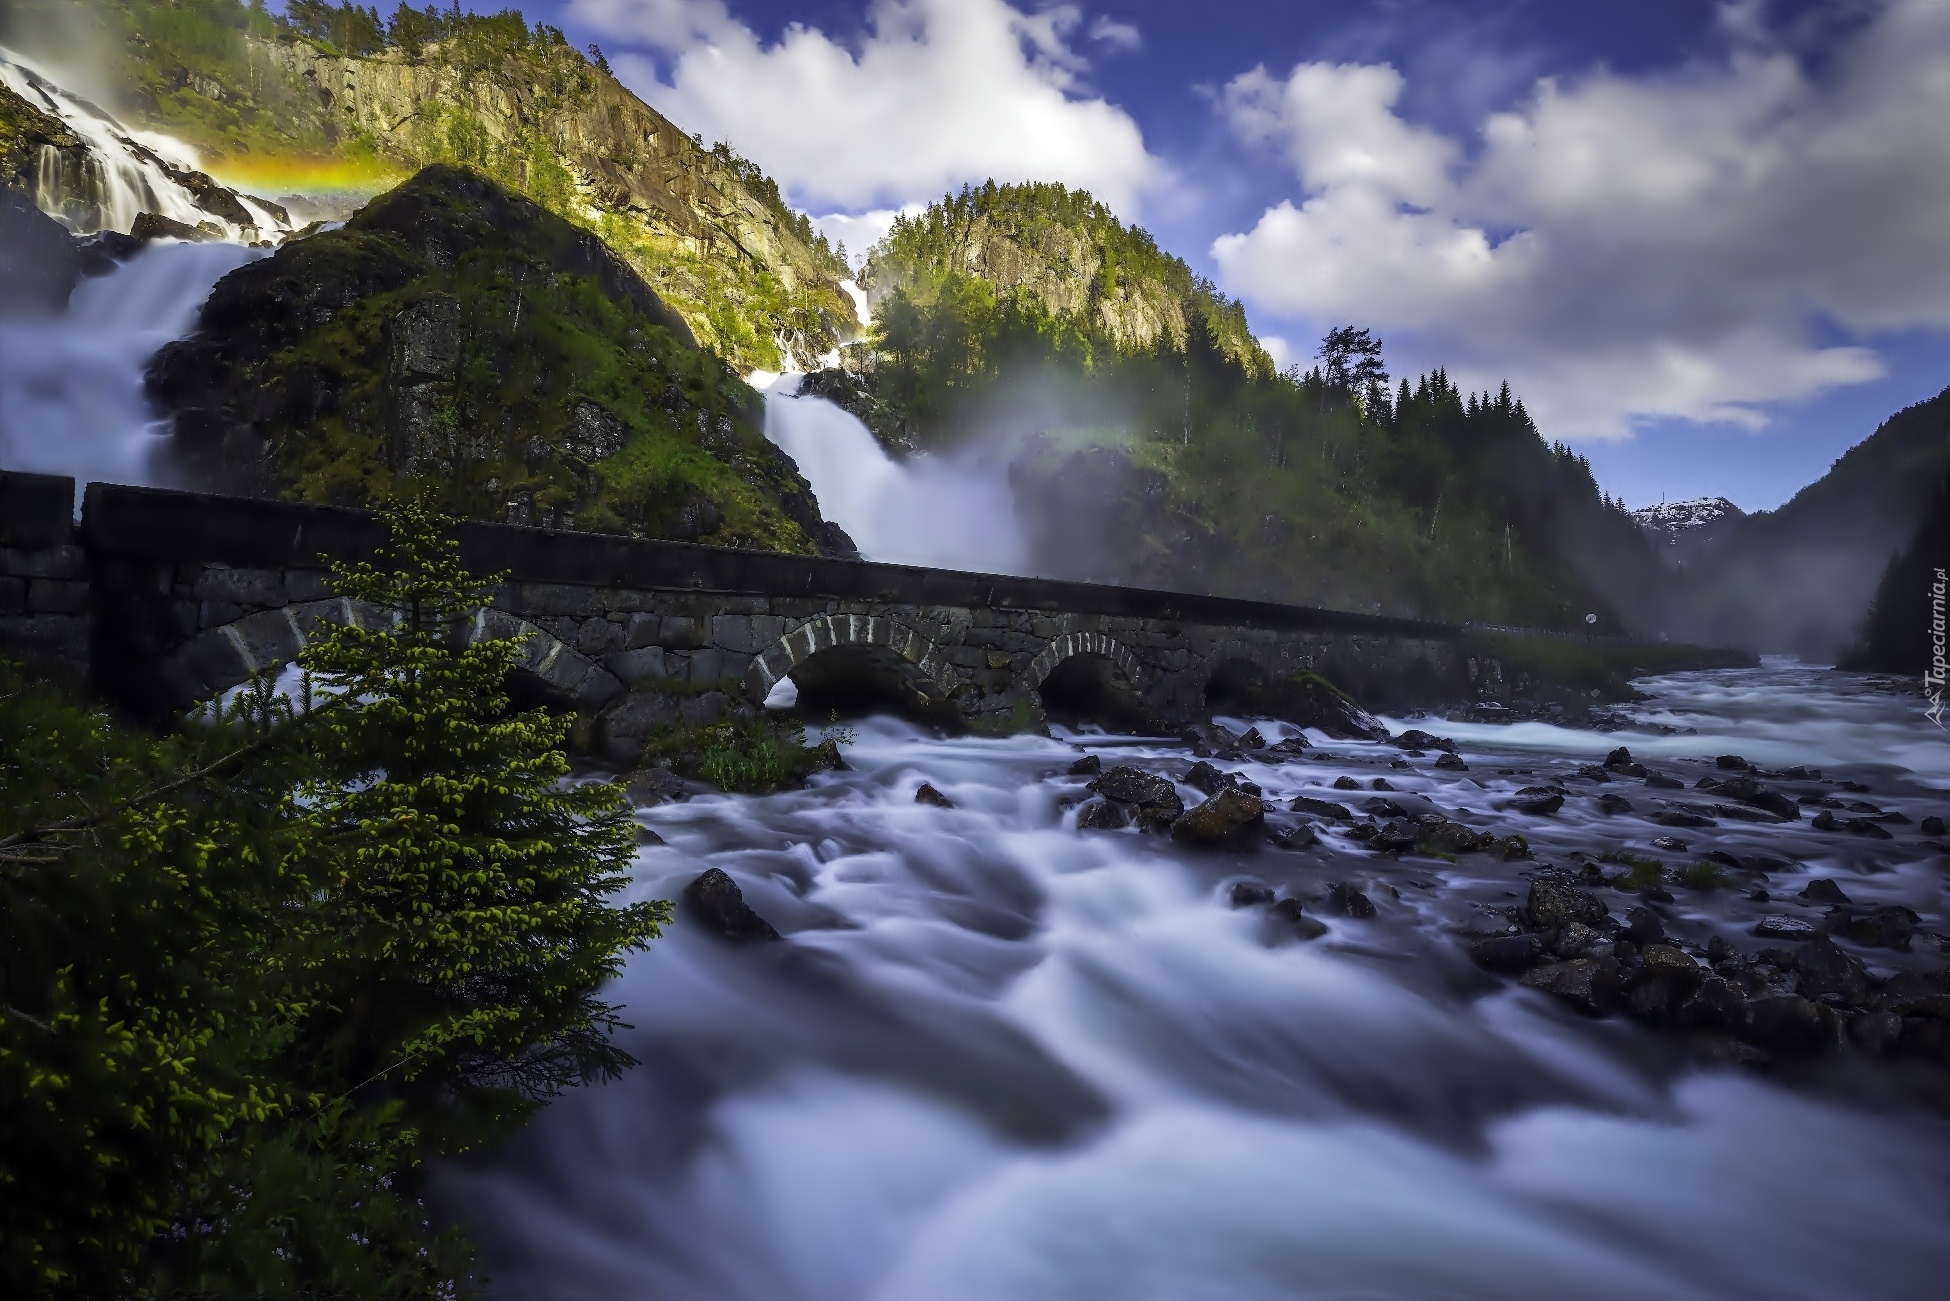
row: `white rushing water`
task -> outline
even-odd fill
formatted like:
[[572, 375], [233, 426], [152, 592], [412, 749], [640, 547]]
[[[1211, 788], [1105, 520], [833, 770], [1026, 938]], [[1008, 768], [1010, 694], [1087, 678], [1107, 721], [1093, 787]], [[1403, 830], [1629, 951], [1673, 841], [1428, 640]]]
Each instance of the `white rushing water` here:
[[796, 397], [800, 376], [759, 374], [752, 379], [766, 394], [766, 436], [796, 461], [813, 489], [824, 517], [841, 525], [866, 559], [987, 572], [1021, 572], [1027, 560], [1027, 546], [1017, 522], [1005, 462], [979, 449], [944, 455], [918, 454], [898, 460], [883, 449], [860, 419], [823, 398]]
[[162, 470], [155, 455], [166, 427], [157, 422], [143, 391], [143, 371], [158, 347], [188, 333], [217, 279], [264, 253], [228, 243], [189, 244], [159, 240], [108, 274], [80, 281], [64, 316], [0, 320], [0, 468], [75, 476], [79, 487], [89, 480], [136, 484], [159, 483]]
[[37, 205], [84, 233], [105, 229], [127, 233], [138, 215], [149, 211], [190, 226], [213, 222], [230, 239], [255, 239], [290, 230], [290, 222], [250, 195], [236, 195], [253, 222], [224, 220], [198, 205], [195, 194], [169, 174], [171, 169], [190, 173], [201, 169], [195, 152], [183, 143], [159, 134], [133, 131], [98, 106], [62, 87], [49, 69], [16, 52], [0, 47], [0, 81], [36, 108], [57, 117], [86, 144], [89, 155], [82, 174], [75, 174], [53, 147], [43, 147], [39, 161]]
[[[472, 1221], [499, 1297], [683, 1301], [1272, 1301], [1276, 1298], [1937, 1298], [1950, 1271], [1950, 1135], [1940, 1117], [1688, 1058], [1630, 1020], [1584, 1021], [1539, 995], [1475, 972], [1461, 952], [1460, 919], [1509, 906], [1533, 863], [1374, 857], [1337, 835], [1307, 852], [1194, 856], [1152, 836], [1075, 831], [1076, 745], [1036, 738], [944, 740], [880, 719], [862, 725], [846, 770], [770, 798], [702, 797], [641, 812], [669, 843], [640, 853], [636, 893], [671, 898], [708, 866], [726, 869], [787, 942], [732, 949], [682, 922], [631, 963], [616, 988], [640, 1065], [619, 1082], [565, 1096], [501, 1154], [440, 1173], [441, 1203]], [[1394, 747], [1320, 741], [1307, 761], [1243, 765], [1272, 798], [1325, 793], [1333, 777], [1389, 775], [1402, 801], [1428, 800], [1473, 824], [1525, 831], [1544, 857], [1563, 844], [1640, 846], [1660, 829], [1631, 816], [1599, 820], [1581, 795], [1555, 820], [1492, 812], [1496, 794], [1624, 743], [1681, 773], [1750, 738], [1869, 786], [1885, 808], [1943, 813], [1942, 739], [1908, 699], [1777, 665], [1763, 671], [1660, 678], [1646, 716], [1704, 723], [1695, 737], [1453, 727], [1471, 772], [1388, 768]], [[1800, 824], [1727, 829], [1730, 845], [1759, 837], [1859, 896], [1907, 903], [1943, 930], [1942, 861], [1900, 842], [1879, 863]], [[1363, 883], [1381, 911], [1305, 945], [1227, 901], [1227, 884], [1247, 876], [1313, 898], [1329, 879]], [[1723, 919], [1725, 893], [1683, 897], [1667, 909], [1674, 929], [1756, 943]], [[1079, 738], [1112, 762], [1183, 772], [1182, 746]], [[914, 803], [924, 778], [953, 798], [954, 810]]]

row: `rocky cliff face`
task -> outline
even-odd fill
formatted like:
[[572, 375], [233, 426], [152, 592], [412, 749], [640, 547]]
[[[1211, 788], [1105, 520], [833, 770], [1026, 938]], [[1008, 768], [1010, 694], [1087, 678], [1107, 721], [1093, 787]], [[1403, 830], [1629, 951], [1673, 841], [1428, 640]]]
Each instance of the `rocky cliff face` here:
[[475, 173], [437, 165], [375, 201], [339, 229], [297, 239], [218, 282], [192, 337], [162, 349], [148, 371], [149, 390], [175, 418], [175, 452], [196, 479], [236, 490], [350, 505], [367, 505], [412, 486], [431, 493], [444, 509], [469, 517], [799, 552], [850, 553], [845, 536], [821, 520], [809, 489], [791, 461], [762, 437], [760, 399], [717, 357], [694, 346], [684, 322], [600, 239]]
[[347, 139], [367, 141], [381, 154], [413, 166], [445, 162], [474, 167], [602, 235], [685, 320], [699, 340], [742, 368], [793, 363], [806, 368], [854, 331], [854, 307], [837, 285], [841, 267], [811, 246], [757, 172], [724, 151], [709, 151], [566, 45], [534, 44], [512, 49], [475, 48], [462, 42], [360, 58], [339, 56], [302, 41], [260, 43], [271, 64], [311, 89]]

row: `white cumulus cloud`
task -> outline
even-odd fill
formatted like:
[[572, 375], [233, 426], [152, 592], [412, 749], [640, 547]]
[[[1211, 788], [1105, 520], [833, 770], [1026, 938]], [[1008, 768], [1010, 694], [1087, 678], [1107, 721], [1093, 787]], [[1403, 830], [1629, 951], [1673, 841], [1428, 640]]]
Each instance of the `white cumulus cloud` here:
[[896, 206], [985, 179], [1058, 181], [1089, 190], [1126, 216], [1161, 172], [1130, 115], [1088, 90], [1088, 62], [1078, 43], [1093, 40], [1113, 50], [1137, 35], [1118, 24], [1088, 26], [1075, 5], [1027, 10], [999, 0], [873, 0], [858, 44], [850, 45], [816, 28], [794, 23], [769, 45], [717, 0], [572, 0], [572, 15], [614, 43], [662, 55], [665, 74], [648, 54], [624, 52], [611, 58], [624, 82], [688, 131], [728, 142], [759, 164], [804, 205], [857, 211]]
[[1233, 79], [1217, 102], [1236, 135], [1279, 151], [1293, 166], [1299, 193], [1212, 246], [1225, 284], [1259, 311], [1320, 325], [1352, 322], [1412, 337], [1420, 350], [1476, 383], [1508, 375], [1552, 435], [1624, 436], [1637, 418], [1674, 417], [1761, 427], [1766, 405], [1881, 376], [1873, 341], [1878, 332], [1950, 325], [1950, 0], [1887, 0], [1816, 67], [1769, 31], [1755, 4], [1727, 7], [1722, 26], [1734, 39], [1726, 56], [1655, 75], [1593, 74], [1538, 81], [1520, 107], [1487, 116], [1469, 141], [1406, 121], [1396, 109], [1404, 82], [1391, 66], [1305, 63], [1279, 79], [1260, 67]]

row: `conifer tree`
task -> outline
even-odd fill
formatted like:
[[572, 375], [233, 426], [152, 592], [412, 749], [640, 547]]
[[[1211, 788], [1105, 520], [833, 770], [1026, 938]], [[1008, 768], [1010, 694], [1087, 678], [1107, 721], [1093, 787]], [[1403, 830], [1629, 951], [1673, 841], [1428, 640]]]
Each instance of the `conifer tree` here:
[[338, 998], [307, 1021], [302, 1060], [354, 1084], [355, 1095], [402, 1099], [412, 1120], [451, 1132], [464, 1117], [510, 1121], [566, 1086], [616, 1075], [633, 1060], [609, 1038], [617, 1017], [597, 991], [670, 917], [663, 901], [612, 907], [607, 900], [625, 886], [636, 833], [619, 787], [602, 783], [570, 783], [562, 747], [571, 721], [537, 710], [511, 713], [505, 684], [521, 653], [513, 640], [467, 640], [466, 629], [496, 583], [467, 575], [445, 519], [412, 502], [392, 509], [384, 566], [336, 566], [335, 588], [378, 617], [331, 628], [312, 641], [300, 661], [325, 689], [357, 700], [312, 727], [321, 769], [306, 791], [320, 844], [333, 847], [335, 878], [328, 888], [335, 949], [316, 958]]

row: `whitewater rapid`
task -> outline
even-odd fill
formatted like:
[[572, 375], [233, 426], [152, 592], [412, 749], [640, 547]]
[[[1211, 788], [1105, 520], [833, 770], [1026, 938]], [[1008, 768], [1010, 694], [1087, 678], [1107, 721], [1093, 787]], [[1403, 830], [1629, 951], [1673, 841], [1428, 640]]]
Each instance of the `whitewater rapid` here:
[[[1078, 750], [1181, 773], [1190, 755], [1178, 744], [1085, 736], [943, 739], [885, 718], [861, 723], [844, 771], [765, 799], [710, 795], [639, 811], [669, 844], [640, 852], [634, 894], [672, 899], [706, 867], [723, 868], [788, 941], [731, 949], [681, 920], [616, 982], [638, 1067], [617, 1082], [564, 1096], [501, 1153], [439, 1172], [438, 1202], [473, 1225], [498, 1297], [623, 1301], [1269, 1301], [1288, 1298], [1936, 1298], [1950, 1270], [1950, 1130], [1892, 1095], [1711, 1065], [1628, 1020], [1592, 1021], [1470, 967], [1458, 935], [1521, 899], [1523, 862], [1378, 858], [1335, 834], [1316, 851], [1194, 856], [1156, 837], [1074, 830]], [[1542, 857], [1642, 842], [1657, 827], [1589, 812], [1582, 796], [1553, 820], [1492, 812], [1496, 798], [1621, 743], [1681, 772], [1745, 746], [1855, 780], [1913, 819], [1945, 811], [1943, 741], [1910, 699], [1850, 678], [1774, 664], [1765, 669], [1651, 679], [1645, 723], [1684, 719], [1693, 736], [1426, 724], [1457, 738], [1470, 772], [1393, 768], [1394, 746], [1322, 741], [1304, 762], [1234, 764], [1276, 801], [1379, 775], [1475, 824], [1523, 830]], [[1814, 874], [1839, 879], [1854, 897], [1909, 905], [1944, 931], [1943, 859], [1908, 844], [1871, 856], [1801, 824], [1688, 832], [1698, 848], [1766, 842], [1798, 861], [1769, 880], [1783, 899]], [[1327, 937], [1302, 945], [1227, 902], [1228, 884], [1248, 877], [1311, 898], [1331, 879], [1360, 883], [1380, 906], [1372, 922], [1330, 917]], [[1682, 893], [1668, 925], [1752, 947], [1721, 893]], [[1942, 963], [1942, 953], [1869, 953], [1869, 963]], [[951, 796], [953, 810], [915, 803], [923, 779]]]
[[156, 241], [107, 274], [80, 281], [64, 316], [0, 318], [0, 468], [74, 476], [79, 489], [89, 480], [142, 485], [169, 484], [168, 466], [158, 457], [168, 425], [157, 420], [142, 388], [146, 363], [163, 344], [189, 333], [216, 280], [265, 253], [235, 244]]

